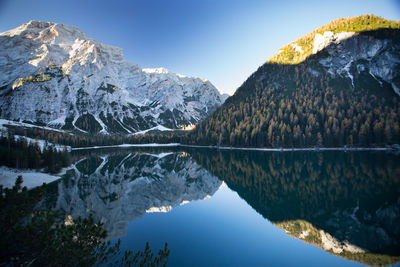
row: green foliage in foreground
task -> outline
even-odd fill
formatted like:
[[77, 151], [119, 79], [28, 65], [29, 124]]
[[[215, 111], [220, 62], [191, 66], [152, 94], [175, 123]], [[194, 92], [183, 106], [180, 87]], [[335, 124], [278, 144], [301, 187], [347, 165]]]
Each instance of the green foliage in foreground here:
[[102, 223], [95, 223], [93, 217], [62, 221], [60, 213], [46, 210], [33, 210], [36, 203], [43, 197], [45, 186], [33, 191], [27, 191], [26, 187], [22, 188], [22, 177], [18, 176], [15, 185], [12, 189], [4, 189], [0, 184], [0, 208], [1, 212], [0, 221], [0, 265], [23, 266], [88, 266], [104, 264], [115, 266], [165, 266], [169, 255], [169, 250], [166, 243], [163, 250], [159, 251], [157, 257], [153, 254], [148, 243], [143, 251], [134, 252], [130, 251], [120, 252], [120, 239], [115, 245], [104, 241], [106, 234]]

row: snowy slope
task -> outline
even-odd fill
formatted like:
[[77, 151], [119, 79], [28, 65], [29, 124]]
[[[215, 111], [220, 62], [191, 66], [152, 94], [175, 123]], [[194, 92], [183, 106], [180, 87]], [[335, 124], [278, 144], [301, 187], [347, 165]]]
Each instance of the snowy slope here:
[[0, 119], [22, 120], [45, 123], [49, 126], [66, 129], [78, 129], [92, 133], [134, 133], [161, 125], [168, 128], [180, 128], [197, 122], [226, 100], [209, 81], [203, 79], [188, 77], [170, 72], [165, 69], [141, 69], [138, 65], [124, 61], [121, 48], [101, 44], [88, 37], [76, 27], [54, 23], [31, 21], [17, 28], [0, 34]]
[[12, 188], [15, 184], [16, 179], [19, 175], [23, 177], [23, 182], [22, 186], [26, 186], [29, 190], [35, 187], [40, 186], [44, 183], [48, 184], [52, 182], [61, 178], [61, 174], [56, 175], [52, 175], [34, 170], [26, 169], [23, 170], [10, 168], [4, 166], [0, 166], [0, 184], [5, 188]]

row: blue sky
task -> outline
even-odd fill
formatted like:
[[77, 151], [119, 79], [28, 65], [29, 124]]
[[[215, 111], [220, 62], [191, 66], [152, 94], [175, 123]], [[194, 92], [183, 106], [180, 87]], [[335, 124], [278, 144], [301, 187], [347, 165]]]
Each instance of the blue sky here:
[[123, 48], [125, 59], [138, 64], [143, 68], [164, 67], [176, 73], [209, 79], [220, 90], [231, 94], [242, 84], [247, 77], [279, 50], [279, 48], [336, 18], [355, 16], [363, 14], [375, 14], [393, 20], [400, 20], [400, 0], [327, 0], [299, 1], [279, 0], [275, 1], [261, 0], [135, 0], [128, 1], [116, 0], [105, 1], [97, 0], [64, 1], [44, 0], [0, 0], [0, 33], [13, 28], [30, 20], [39, 20], [63, 23], [77, 26], [90, 37], [102, 43], [117, 46]]

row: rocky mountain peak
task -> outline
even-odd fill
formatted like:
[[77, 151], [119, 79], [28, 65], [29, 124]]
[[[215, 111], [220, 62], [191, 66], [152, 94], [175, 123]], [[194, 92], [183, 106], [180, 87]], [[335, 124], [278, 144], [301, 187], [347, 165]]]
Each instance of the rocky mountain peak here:
[[[151, 69], [142, 69], [137, 65], [124, 60], [121, 48], [101, 44], [90, 38], [76, 27], [57, 23], [31, 21], [12, 30], [0, 34], [0, 117], [13, 120], [23, 120], [43, 123], [55, 127], [88, 132], [119, 133], [133, 133], [155, 127], [159, 125], [169, 128], [180, 128], [197, 122], [222, 103], [225, 99], [209, 81], [172, 73], [163, 68]], [[42, 103], [45, 98], [52, 104]]]
[[78, 28], [73, 26], [62, 24], [49, 22], [35, 21], [32, 20], [14, 29], [5, 32], [0, 34], [0, 36], [19, 37], [25, 39], [29, 39], [50, 45], [51, 44], [57, 44], [63, 46], [67, 46], [73, 44], [77, 39], [84, 40], [88, 40], [88, 37]]

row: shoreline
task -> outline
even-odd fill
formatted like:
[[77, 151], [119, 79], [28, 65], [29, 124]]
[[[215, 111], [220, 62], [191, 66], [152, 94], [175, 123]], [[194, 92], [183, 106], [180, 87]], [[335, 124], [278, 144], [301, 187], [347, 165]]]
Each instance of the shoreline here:
[[395, 151], [399, 149], [394, 149], [390, 147], [333, 147], [327, 148], [323, 147], [303, 148], [261, 148], [253, 147], [236, 147], [214, 146], [210, 146], [190, 145], [181, 144], [179, 145], [183, 147], [204, 148], [211, 148], [225, 150], [243, 150], [260, 151], [277, 152], [281, 152], [304, 151], [316, 151], [314, 152], [323, 151]]
[[[360, 151], [383, 151], [399, 153], [400, 155], [400, 151], [398, 148], [388, 147], [349, 147], [311, 148], [261, 148], [231, 147], [211, 146], [189, 145], [177, 143], [157, 144], [159, 143], [150, 143], [146, 144], [127, 144], [104, 146], [83, 147], [71, 148], [71, 151], [113, 148], [131, 148], [138, 147], [136, 148], [172, 147], [178, 148], [181, 147], [207, 149], [228, 150], [253, 151], [278, 152], [295, 152], [308, 151], [312, 152], [333, 151], [353, 152]], [[24, 169], [17, 169], [0, 166], [0, 173], [3, 179], [0, 179], [0, 183], [5, 187], [10, 188], [14, 185], [15, 179], [18, 175], [22, 175], [24, 179], [23, 186], [27, 186], [30, 189], [39, 186], [44, 182], [49, 183], [61, 178], [61, 177], [71, 166], [66, 167], [56, 174], [50, 174], [41, 172], [36, 170]]]
[[96, 149], [109, 148], [118, 148], [137, 147], [177, 147], [182, 145], [178, 143], [159, 144], [157, 143], [149, 143], [147, 144], [125, 144], [117, 145], [101, 146], [83, 147], [71, 148], [71, 151], [78, 150]]
[[23, 180], [22, 187], [26, 186], [28, 190], [40, 186], [44, 183], [48, 184], [61, 179], [64, 174], [71, 168], [71, 164], [70, 166], [62, 168], [59, 173], [53, 174], [47, 173], [32, 169], [23, 169], [11, 168], [4, 166], [0, 166], [0, 185], [3, 185], [4, 188], [11, 188], [15, 185], [15, 181], [18, 176], [22, 176]]
[[400, 151], [398, 148], [386, 147], [330, 147], [294, 148], [273, 148], [251, 147], [236, 147], [214, 146], [190, 145], [178, 143], [169, 143], [165, 144], [153, 143], [148, 143], [146, 144], [127, 144], [104, 146], [81, 147], [75, 148], [71, 148], [72, 151], [77, 150], [101, 149], [104, 148], [118, 148], [141, 147], [180, 147], [203, 148], [211, 149], [232, 150], [245, 150], [258, 151], [281, 152], [304, 151], [316, 151], [314, 152], [323, 151]]

